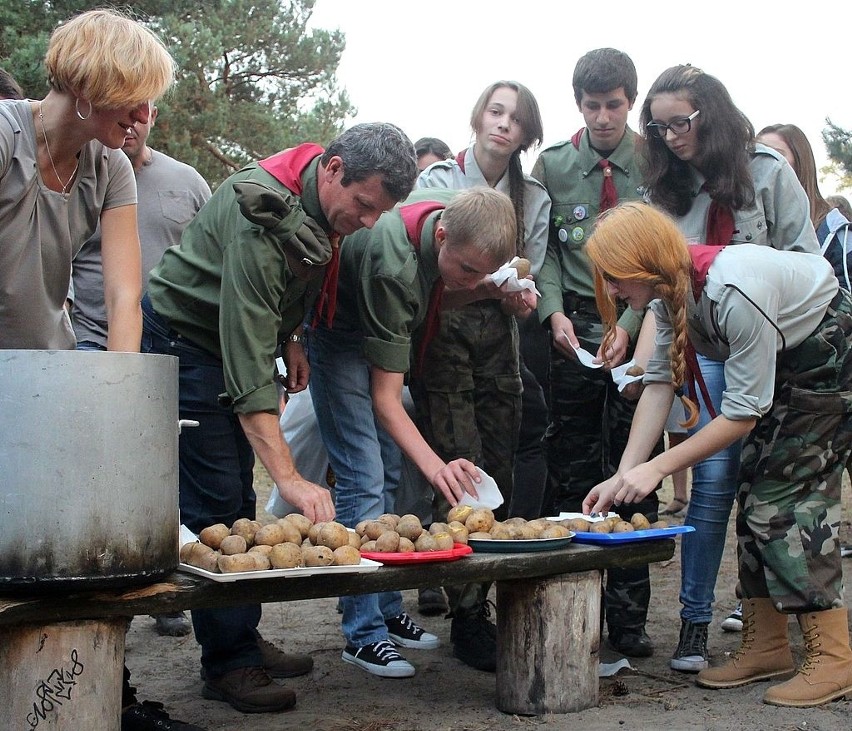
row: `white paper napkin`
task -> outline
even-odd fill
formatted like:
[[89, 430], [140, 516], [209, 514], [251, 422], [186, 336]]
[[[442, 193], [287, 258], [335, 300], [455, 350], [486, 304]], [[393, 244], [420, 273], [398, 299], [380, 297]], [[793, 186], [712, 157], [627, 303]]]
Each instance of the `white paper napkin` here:
[[626, 371], [635, 365], [635, 360], [632, 359], [618, 367], [611, 370], [612, 377], [620, 393], [628, 384], [642, 379], [644, 374], [636, 375], [627, 375]]
[[492, 280], [497, 286], [501, 286], [507, 282], [506, 289], [510, 292], [516, 292], [526, 290], [530, 290], [540, 297], [540, 293], [535, 286], [533, 280], [524, 278], [519, 280], [517, 270], [514, 265], [520, 258], [516, 256], [490, 275]]
[[581, 364], [589, 368], [601, 368], [604, 363], [595, 363], [594, 361], [596, 356], [581, 347], [575, 348], [575, 352]]
[[481, 482], [475, 484], [479, 499], [475, 499], [469, 494], [465, 492], [459, 502], [460, 505], [467, 505], [477, 508], [486, 508], [495, 509], [503, 504], [503, 497], [499, 489], [495, 480], [480, 468], [476, 467], [481, 478]]

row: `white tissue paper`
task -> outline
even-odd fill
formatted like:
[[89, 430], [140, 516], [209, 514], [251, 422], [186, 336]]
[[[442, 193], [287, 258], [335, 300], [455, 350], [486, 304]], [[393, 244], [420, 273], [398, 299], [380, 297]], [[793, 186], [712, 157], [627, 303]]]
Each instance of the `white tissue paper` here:
[[503, 497], [494, 479], [480, 468], [476, 467], [481, 478], [481, 482], [475, 484], [479, 499], [475, 499], [469, 494], [465, 492], [459, 502], [460, 505], [468, 505], [475, 508], [486, 508], [495, 509], [503, 504]]
[[619, 392], [623, 391], [626, 386], [631, 383], [642, 379], [644, 374], [636, 375], [627, 375], [626, 371], [635, 365], [635, 360], [632, 359], [618, 367], [611, 370], [611, 374], [614, 381], [618, 388]]
[[515, 256], [511, 261], [503, 265], [496, 271], [490, 275], [492, 280], [497, 286], [501, 286], [505, 283], [507, 283], [506, 289], [510, 292], [516, 292], [525, 290], [529, 290], [533, 292], [539, 297], [541, 296], [535, 285], [533, 280], [524, 278], [519, 280], [517, 270], [514, 265], [520, 258]]

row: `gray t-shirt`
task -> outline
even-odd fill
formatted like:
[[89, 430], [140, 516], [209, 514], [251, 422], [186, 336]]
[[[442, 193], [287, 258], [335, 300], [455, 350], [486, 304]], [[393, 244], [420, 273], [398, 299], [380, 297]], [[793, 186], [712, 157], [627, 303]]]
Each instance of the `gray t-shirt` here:
[[67, 196], [46, 187], [40, 176], [37, 161], [36, 131], [30, 101], [0, 101], [0, 348], [31, 349], [74, 349], [76, 340], [64, 306], [70, 283], [72, 258], [94, 231], [103, 210], [136, 204], [136, 185], [129, 159], [123, 152], [107, 148], [97, 141], [88, 142], [80, 151], [78, 172]]
[[[151, 150], [151, 158], [136, 173], [138, 196], [137, 216], [142, 255], [142, 291], [147, 287], [148, 274], [159, 261], [167, 248], [179, 244], [182, 231], [211, 195], [209, 186], [200, 174], [192, 167], [155, 150]], [[77, 341], [91, 341], [105, 348], [107, 340], [107, 322], [104, 298], [100, 226], [85, 244], [73, 260], [73, 296], [72, 321]]]

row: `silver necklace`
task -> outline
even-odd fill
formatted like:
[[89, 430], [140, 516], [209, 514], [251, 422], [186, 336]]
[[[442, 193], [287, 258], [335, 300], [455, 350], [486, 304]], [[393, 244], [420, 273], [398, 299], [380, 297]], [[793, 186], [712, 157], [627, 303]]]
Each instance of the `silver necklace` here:
[[79, 159], [77, 159], [77, 163], [68, 181], [64, 183], [58, 172], [50, 149], [43, 116], [42, 111], [42, 103], [40, 100], [38, 112], [41, 125], [47, 153], [54, 173], [57, 179], [62, 187], [61, 194], [66, 197], [69, 195], [67, 191], [75, 176], [79, 166]]

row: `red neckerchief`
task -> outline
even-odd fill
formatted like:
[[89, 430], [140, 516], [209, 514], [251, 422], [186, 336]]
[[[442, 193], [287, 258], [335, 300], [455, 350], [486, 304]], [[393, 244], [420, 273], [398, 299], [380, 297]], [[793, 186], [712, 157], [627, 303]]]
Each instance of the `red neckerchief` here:
[[[688, 247], [693, 264], [691, 272], [692, 291], [695, 302], [698, 303], [704, 288], [708, 271], [715, 258], [726, 247], [717, 245], [693, 244]], [[697, 396], [696, 383], [711, 417], [715, 419], [716, 413], [697, 361], [697, 357], [692, 343], [688, 338], [685, 352], [686, 368], [685, 378], [690, 398], [701, 409]]]
[[460, 168], [462, 173], [466, 175], [465, 164], [465, 158], [466, 150], [462, 150], [456, 155], [455, 159]]
[[[441, 302], [445, 286], [440, 275], [433, 285], [430, 294], [424, 325], [424, 332], [419, 345], [416, 363], [416, 373], [422, 372], [427, 347], [439, 330], [440, 326], [440, 320]], [[417, 252], [420, 252], [422, 231], [426, 220], [430, 214], [437, 210], [443, 210], [447, 205], [436, 201], [422, 201], [420, 202], [401, 206], [399, 210], [409, 240]]]
[[[324, 150], [321, 146], [311, 143], [305, 143], [296, 147], [285, 150], [260, 161], [258, 165], [295, 194], [301, 196], [303, 189], [301, 176], [309, 164], [318, 156], [323, 154]], [[325, 269], [322, 287], [317, 300], [313, 324], [317, 325], [324, 313], [327, 327], [331, 328], [336, 307], [338, 277], [339, 273], [339, 237], [332, 231], [329, 236], [332, 247], [332, 257]]]
[[711, 203], [708, 212], [706, 224], [706, 243], [710, 245], [724, 246], [730, 243], [732, 237], [736, 229], [735, 228], [733, 213], [730, 207], [711, 199]]
[[[599, 202], [599, 214], [617, 205], [618, 201], [618, 195], [612, 175], [612, 166], [608, 159], [602, 159], [598, 161], [597, 166], [603, 170], [603, 178]], [[586, 128], [584, 127], [579, 130], [571, 137], [571, 141], [575, 149], [579, 150], [580, 143], [585, 132]]]

